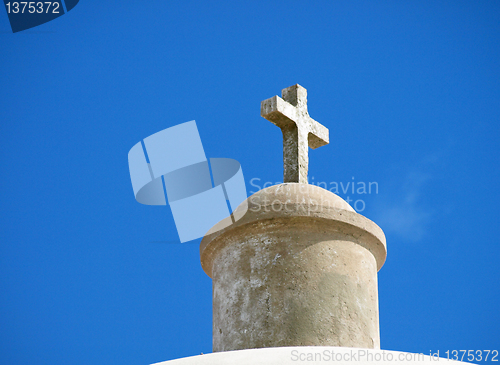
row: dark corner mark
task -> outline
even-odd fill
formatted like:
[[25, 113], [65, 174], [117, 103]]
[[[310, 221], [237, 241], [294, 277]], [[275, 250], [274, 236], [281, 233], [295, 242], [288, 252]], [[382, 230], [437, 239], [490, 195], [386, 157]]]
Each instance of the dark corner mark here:
[[55, 19], [65, 14], [64, 4], [67, 12], [74, 8], [80, 0], [62, 0], [40, 1], [20, 1], [4, 0], [4, 4], [13, 33], [19, 32], [28, 29], [35, 27]]
[[69, 12], [71, 10], [78, 4], [79, 0], [64, 0], [66, 7], [67, 12]]

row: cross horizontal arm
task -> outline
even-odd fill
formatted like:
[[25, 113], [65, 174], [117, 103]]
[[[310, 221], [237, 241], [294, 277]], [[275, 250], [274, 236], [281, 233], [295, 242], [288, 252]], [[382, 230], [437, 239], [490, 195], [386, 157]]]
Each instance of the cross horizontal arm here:
[[270, 121], [277, 126], [281, 128], [288, 127], [292, 122], [294, 125], [297, 118], [297, 109], [292, 105], [282, 99], [278, 96], [275, 96], [261, 102], [261, 116]]
[[[275, 96], [261, 102], [261, 116], [270, 121], [274, 124], [282, 129], [288, 127], [293, 123], [295, 124], [298, 119], [298, 109], [278, 96]], [[329, 131], [330, 130], [313, 119], [308, 117], [307, 123], [308, 141], [309, 146], [313, 149], [329, 144]]]
[[329, 130], [318, 122], [311, 118], [310, 119], [311, 123], [310, 124], [310, 130], [308, 136], [308, 142], [309, 146], [313, 149], [329, 144]]

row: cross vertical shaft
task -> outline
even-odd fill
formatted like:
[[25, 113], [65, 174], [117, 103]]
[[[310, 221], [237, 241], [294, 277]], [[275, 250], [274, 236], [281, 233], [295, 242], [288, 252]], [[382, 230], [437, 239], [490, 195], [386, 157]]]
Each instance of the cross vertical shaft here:
[[307, 90], [297, 84], [282, 90], [282, 98], [275, 96], [269, 99], [265, 100], [261, 103], [261, 115], [282, 129], [283, 136], [284, 181], [285, 182], [294, 182], [307, 184], [308, 162], [308, 146], [314, 149], [329, 143], [329, 136], [328, 129], [310, 117], [307, 108]]

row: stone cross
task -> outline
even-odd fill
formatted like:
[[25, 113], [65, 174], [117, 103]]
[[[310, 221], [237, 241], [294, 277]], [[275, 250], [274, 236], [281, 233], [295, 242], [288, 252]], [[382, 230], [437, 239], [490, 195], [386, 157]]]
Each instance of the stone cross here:
[[270, 121], [281, 129], [283, 134], [284, 183], [291, 182], [307, 184], [308, 162], [308, 146], [314, 149], [325, 145], [329, 143], [329, 130], [309, 116], [307, 108], [307, 90], [303, 87], [297, 84], [282, 90], [282, 98], [275, 96], [261, 102], [261, 116]]

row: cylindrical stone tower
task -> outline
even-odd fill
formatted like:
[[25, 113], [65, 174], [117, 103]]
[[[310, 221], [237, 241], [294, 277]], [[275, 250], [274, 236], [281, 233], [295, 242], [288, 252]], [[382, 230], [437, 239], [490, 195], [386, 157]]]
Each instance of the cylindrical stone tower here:
[[296, 183], [285, 183], [264, 189], [254, 194], [234, 212], [234, 216], [244, 216], [233, 224], [221, 230], [216, 226], [203, 238], [200, 248], [202, 268], [213, 280], [213, 352], [266, 347], [295, 346], [336, 346], [380, 349], [377, 272], [383, 265], [386, 257], [385, 237], [381, 229], [372, 221], [357, 213], [340, 197], [318, 186]]

